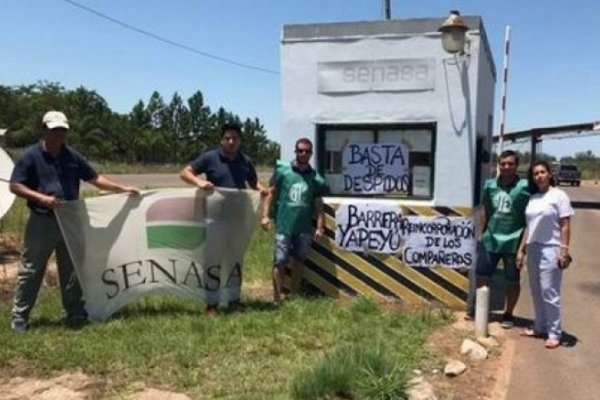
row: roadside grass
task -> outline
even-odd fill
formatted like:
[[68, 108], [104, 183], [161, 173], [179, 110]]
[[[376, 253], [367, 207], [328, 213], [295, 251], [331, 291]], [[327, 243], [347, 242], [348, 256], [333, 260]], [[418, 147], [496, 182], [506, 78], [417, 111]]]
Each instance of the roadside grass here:
[[[401, 314], [384, 311], [375, 306], [367, 313], [363, 304], [370, 300], [358, 299], [346, 304], [328, 298], [303, 298], [288, 302], [276, 309], [263, 301], [247, 297], [248, 309], [244, 313], [224, 312], [213, 318], [202, 317], [200, 304], [171, 297], [150, 298], [129, 306], [105, 323], [94, 324], [77, 331], [65, 330], [60, 321], [61, 308], [57, 289], [45, 292], [32, 316], [32, 330], [24, 335], [13, 335], [9, 329], [9, 304], [0, 304], [0, 341], [5, 344], [0, 354], [0, 369], [7, 371], [14, 369], [36, 376], [50, 376], [62, 372], [78, 370], [111, 382], [110, 392], [123, 394], [130, 390], [132, 383], [142, 381], [154, 387], [166, 387], [187, 393], [195, 398], [263, 399], [278, 398], [312, 399], [327, 398], [346, 392], [368, 399], [400, 398], [406, 385], [405, 372], [417, 367], [430, 356], [423, 345], [431, 330], [446, 321], [442, 316], [430, 313], [418, 314]], [[393, 393], [396, 397], [382, 397], [381, 393]]]
[[[243, 313], [225, 309], [215, 317], [202, 316], [203, 304], [187, 299], [170, 296], [149, 297], [127, 306], [106, 322], [89, 325], [77, 331], [67, 329], [62, 322], [60, 296], [57, 286], [44, 287], [31, 317], [32, 330], [22, 336], [10, 332], [10, 293], [0, 301], [0, 375], [46, 377], [81, 370], [96, 380], [94, 398], [117, 399], [139, 389], [139, 383], [185, 393], [196, 399], [334, 399], [338, 398], [375, 399], [403, 398], [407, 385], [407, 372], [436, 361], [423, 344], [436, 327], [449, 323], [451, 314], [429, 310], [418, 312], [401, 312], [363, 298], [343, 301], [322, 297], [302, 297], [285, 302], [277, 308], [271, 305], [271, 266], [273, 250], [273, 233], [256, 229], [245, 257], [243, 301], [248, 306]], [[4, 230], [20, 235], [27, 215], [25, 202], [18, 200], [4, 220]]]
[[7, 235], [20, 235], [24, 228], [29, 212], [26, 205], [26, 200], [19, 197], [16, 197], [14, 202], [10, 209], [7, 213], [2, 219], [2, 229], [1, 233], [3, 237]]
[[270, 290], [274, 247], [274, 237], [272, 232], [265, 232], [258, 225], [251, 239], [244, 259], [243, 282], [250, 285], [267, 286]]

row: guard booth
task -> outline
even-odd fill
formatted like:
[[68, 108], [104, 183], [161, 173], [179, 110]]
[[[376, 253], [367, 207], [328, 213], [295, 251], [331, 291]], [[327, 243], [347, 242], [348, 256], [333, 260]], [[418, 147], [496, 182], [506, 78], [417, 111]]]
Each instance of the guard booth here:
[[326, 204], [326, 240], [312, 245], [303, 275], [304, 283], [313, 289], [334, 297], [360, 295], [379, 300], [397, 298], [408, 303], [440, 303], [452, 308], [464, 308], [468, 290], [467, 270], [474, 266], [476, 229], [473, 214], [480, 201], [482, 184], [489, 173], [488, 155], [492, 139], [495, 68], [481, 17], [465, 17], [467, 45], [461, 54], [451, 55], [443, 50], [438, 30], [445, 18], [292, 25], [284, 26], [282, 42], [282, 160], [293, 160], [295, 140], [307, 136], [316, 145], [312, 163], [324, 177], [329, 189]]

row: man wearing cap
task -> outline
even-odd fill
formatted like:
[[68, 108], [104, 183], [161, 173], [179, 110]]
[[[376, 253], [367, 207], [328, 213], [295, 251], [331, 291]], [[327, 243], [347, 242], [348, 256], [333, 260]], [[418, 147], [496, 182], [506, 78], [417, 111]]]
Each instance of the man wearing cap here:
[[[247, 185], [252, 189], [261, 191], [262, 196], [267, 194], [267, 189], [259, 182], [255, 166], [251, 159], [241, 151], [242, 133], [240, 126], [235, 124], [224, 124], [220, 130], [220, 148], [206, 151], [181, 170], [180, 175], [181, 179], [189, 184], [205, 190], [211, 190], [216, 187], [235, 189], [245, 189]], [[207, 299], [206, 314], [213, 315], [218, 311], [213, 299]], [[232, 304], [236, 309], [240, 307], [239, 299], [235, 299]]]
[[31, 213], [24, 232], [24, 249], [17, 279], [13, 306], [11, 327], [14, 332], [23, 333], [29, 329], [29, 317], [36, 300], [50, 256], [55, 250], [63, 306], [66, 312], [66, 326], [78, 327], [87, 321], [87, 314], [84, 308], [81, 288], [53, 211], [64, 202], [78, 199], [81, 179], [88, 182], [100, 189], [120, 193], [140, 194], [137, 188], [120, 185], [97, 173], [77, 151], [66, 145], [66, 139], [69, 128], [67, 117], [60, 111], [49, 111], [42, 118], [42, 138], [38, 143], [28, 148], [15, 165], [10, 181], [10, 191], [26, 200]]

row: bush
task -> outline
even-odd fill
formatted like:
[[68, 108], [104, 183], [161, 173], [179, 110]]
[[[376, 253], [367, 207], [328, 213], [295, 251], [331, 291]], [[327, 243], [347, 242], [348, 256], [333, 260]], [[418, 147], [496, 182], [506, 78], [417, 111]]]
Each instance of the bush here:
[[400, 363], [392, 359], [384, 349], [380, 347], [368, 348], [364, 346], [350, 345], [338, 349], [323, 358], [315, 367], [298, 375], [293, 384], [292, 393], [293, 398], [299, 400], [330, 399], [369, 399], [378, 400], [405, 399], [408, 382], [406, 370]]

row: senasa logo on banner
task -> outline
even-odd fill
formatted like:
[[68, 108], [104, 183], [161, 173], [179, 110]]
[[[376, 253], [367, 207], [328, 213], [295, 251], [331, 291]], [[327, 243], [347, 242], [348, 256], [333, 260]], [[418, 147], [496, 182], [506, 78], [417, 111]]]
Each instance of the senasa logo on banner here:
[[149, 207], [146, 213], [146, 227], [147, 243], [148, 249], [162, 248], [181, 249], [192, 250], [198, 248], [204, 243], [206, 236], [206, 230], [204, 220], [206, 212], [206, 199], [194, 197], [165, 198], [157, 201]]
[[382, 60], [368, 60], [333, 62], [324, 62], [318, 63], [318, 93], [362, 92], [377, 91], [404, 91], [433, 90], [435, 86], [434, 71], [436, 62], [432, 59], [386, 59]]

